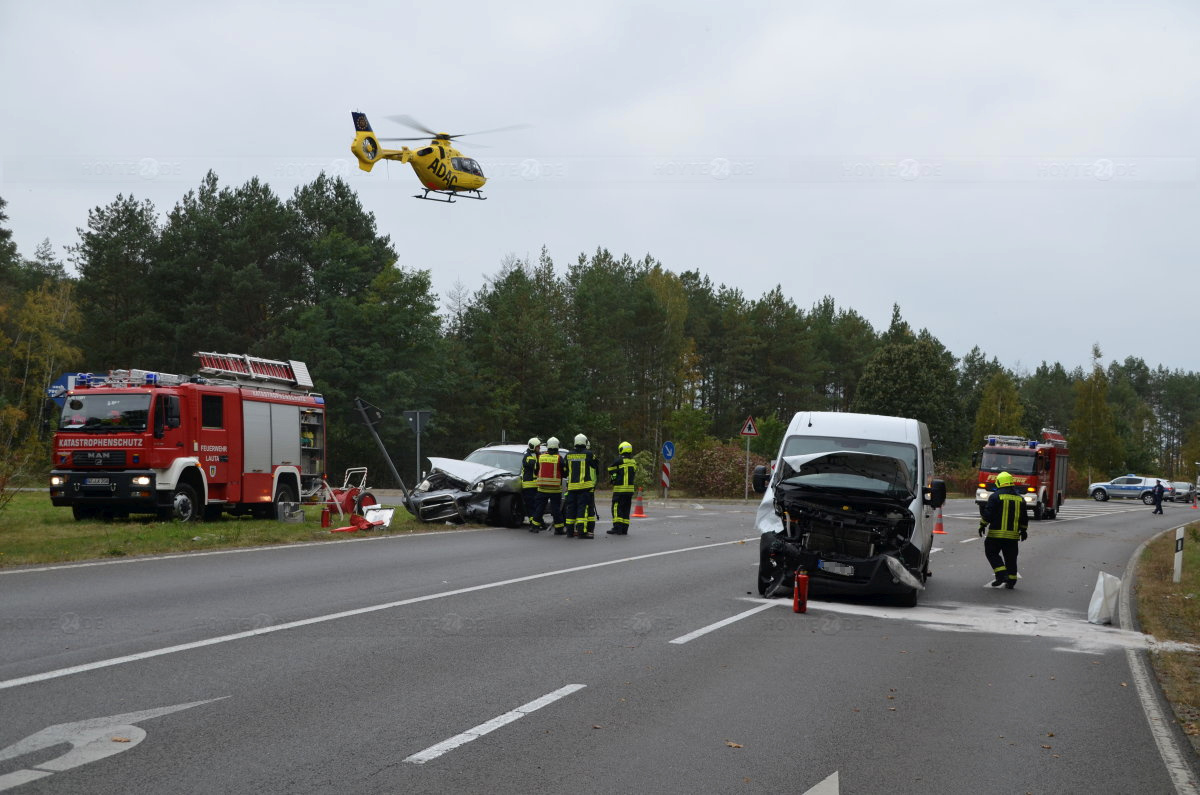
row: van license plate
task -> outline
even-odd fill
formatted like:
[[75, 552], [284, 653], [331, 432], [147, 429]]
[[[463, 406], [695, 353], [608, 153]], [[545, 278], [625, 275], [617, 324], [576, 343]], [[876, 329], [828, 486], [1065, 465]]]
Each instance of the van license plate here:
[[110, 479], [106, 477], [88, 477], [84, 479], [84, 485], [95, 486], [102, 486], [110, 484]]
[[818, 561], [818, 568], [828, 573], [846, 576], [850, 576], [854, 574], [854, 567], [849, 565], [835, 562], [823, 561]]

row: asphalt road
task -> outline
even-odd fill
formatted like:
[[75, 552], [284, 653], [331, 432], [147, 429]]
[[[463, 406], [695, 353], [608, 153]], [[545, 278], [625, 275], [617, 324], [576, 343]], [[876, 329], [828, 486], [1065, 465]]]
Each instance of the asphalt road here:
[[972, 501], [948, 503], [927, 590], [912, 610], [875, 600], [812, 601], [806, 614], [792, 613], [790, 600], [763, 601], [753, 592], [758, 549], [751, 504], [652, 502], [629, 536], [580, 541], [510, 529], [469, 530], [0, 572], [0, 788], [23, 792], [382, 792], [753, 792], [832, 793], [1193, 792], [1192, 751], [1169, 720], [1152, 724], [1155, 696], [1143, 673], [1146, 639], [1130, 630], [1086, 624], [1087, 606], [1100, 569], [1120, 576], [1140, 542], [1196, 515], [1184, 506], [1167, 506], [1164, 517], [1137, 503], [1070, 502], [1058, 520], [1035, 522], [1021, 555], [1017, 590], [991, 589]]

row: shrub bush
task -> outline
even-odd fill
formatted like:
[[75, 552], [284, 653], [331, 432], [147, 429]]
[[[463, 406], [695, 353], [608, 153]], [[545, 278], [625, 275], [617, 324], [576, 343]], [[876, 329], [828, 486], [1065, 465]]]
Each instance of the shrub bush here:
[[[746, 453], [744, 447], [710, 440], [699, 445], [680, 449], [672, 463], [672, 489], [678, 489], [693, 497], [724, 498], [744, 498], [746, 486]], [[750, 457], [751, 472], [755, 466], [768, 463], [766, 458], [752, 453]]]

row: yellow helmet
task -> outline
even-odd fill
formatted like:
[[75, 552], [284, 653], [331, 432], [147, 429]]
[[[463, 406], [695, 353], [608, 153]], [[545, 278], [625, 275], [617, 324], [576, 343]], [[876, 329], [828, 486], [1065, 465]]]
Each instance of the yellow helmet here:
[[997, 475], [995, 482], [998, 488], [1012, 486], [1014, 482], [1014, 478], [1009, 472], [1002, 472]]
[[629, 442], [625, 441], [619, 444], [618, 448], [619, 454], [631, 454], [633, 449], [632, 446]]

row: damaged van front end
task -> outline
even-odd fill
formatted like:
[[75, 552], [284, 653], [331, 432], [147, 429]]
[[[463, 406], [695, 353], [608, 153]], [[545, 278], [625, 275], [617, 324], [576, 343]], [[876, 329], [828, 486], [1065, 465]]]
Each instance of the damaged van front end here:
[[[774, 532], [762, 532], [760, 544], [759, 594], [767, 597], [790, 595], [796, 570], [807, 572], [813, 594], [881, 594], [897, 596], [902, 603], [915, 604], [927, 576], [928, 548], [918, 529], [917, 513], [921, 509], [922, 495], [914, 494], [911, 483], [915, 482], [904, 460], [871, 453], [839, 451], [781, 457], [773, 494]], [[771, 519], [760, 514], [760, 521]]]

